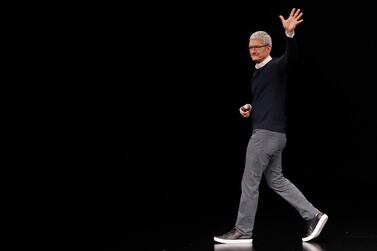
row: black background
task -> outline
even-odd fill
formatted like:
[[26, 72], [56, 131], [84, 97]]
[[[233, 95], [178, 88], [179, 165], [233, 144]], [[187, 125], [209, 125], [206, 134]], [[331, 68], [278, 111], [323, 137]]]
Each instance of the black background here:
[[[288, 115], [287, 142], [284, 158], [284, 173], [294, 183], [317, 205], [334, 214], [339, 211], [354, 210], [370, 216], [374, 185], [376, 129], [374, 79], [376, 40], [376, 30], [373, 24], [373, 13], [370, 2], [344, 3], [330, 7], [324, 2], [302, 3], [298, 1], [258, 2], [213, 2], [131, 3], [91, 1], [75, 1], [65, 7], [63, 17], [53, 28], [57, 35], [46, 66], [50, 86], [38, 94], [48, 101], [41, 103], [45, 113], [34, 120], [37, 134], [32, 137], [43, 145], [36, 149], [32, 159], [39, 167], [32, 170], [32, 180], [28, 190], [30, 211], [29, 226], [37, 234], [33, 241], [37, 245], [77, 241], [82, 232], [87, 239], [120, 229], [125, 233], [134, 229], [143, 234], [149, 233], [149, 228], [165, 230], [184, 215], [183, 224], [205, 224], [204, 215], [216, 215], [213, 209], [223, 201], [227, 206], [225, 216], [230, 224], [236, 210], [245, 152], [250, 133], [250, 122], [239, 116], [238, 107], [248, 101], [251, 62], [246, 48], [250, 34], [257, 30], [265, 30], [271, 34], [273, 41], [272, 56], [279, 56], [284, 48], [284, 34], [278, 14], [287, 17], [292, 7], [302, 8], [304, 22], [295, 30], [299, 45], [300, 63], [291, 78], [288, 89], [287, 111]], [[263, 203], [287, 210], [271, 193], [272, 199], [266, 195]]]

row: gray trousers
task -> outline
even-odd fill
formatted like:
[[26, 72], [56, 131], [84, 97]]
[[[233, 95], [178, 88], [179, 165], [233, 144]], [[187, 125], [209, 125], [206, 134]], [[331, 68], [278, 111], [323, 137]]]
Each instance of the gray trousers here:
[[286, 144], [286, 137], [285, 133], [275, 132], [263, 129], [255, 129], [252, 134], [247, 147], [245, 166], [241, 184], [241, 195], [237, 218], [235, 227], [244, 234], [251, 235], [254, 227], [254, 222], [258, 204], [259, 192], [259, 186], [263, 174], [268, 186], [276, 192], [298, 211], [302, 217], [307, 220], [313, 218], [319, 212], [305, 197], [296, 186], [283, 176], [282, 169], [282, 152]]

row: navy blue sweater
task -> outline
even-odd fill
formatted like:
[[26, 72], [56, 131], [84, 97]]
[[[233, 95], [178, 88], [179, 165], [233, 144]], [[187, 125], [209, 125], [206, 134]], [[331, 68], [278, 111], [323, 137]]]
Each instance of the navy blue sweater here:
[[286, 112], [285, 114], [287, 76], [289, 67], [294, 63], [293, 61], [297, 59], [297, 52], [296, 39], [287, 37], [286, 40], [286, 46], [284, 54], [280, 57], [271, 59], [267, 64], [260, 68], [255, 70], [251, 80], [252, 102], [252, 107], [251, 120], [253, 129], [265, 129], [278, 132], [285, 132], [286, 126]]

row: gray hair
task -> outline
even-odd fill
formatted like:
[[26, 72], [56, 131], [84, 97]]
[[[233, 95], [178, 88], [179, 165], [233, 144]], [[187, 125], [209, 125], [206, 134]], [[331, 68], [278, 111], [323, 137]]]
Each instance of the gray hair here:
[[272, 41], [271, 37], [267, 32], [263, 31], [257, 31], [253, 33], [252, 33], [249, 39], [251, 39], [249, 40], [255, 39], [263, 41], [263, 44], [270, 45], [272, 45]]

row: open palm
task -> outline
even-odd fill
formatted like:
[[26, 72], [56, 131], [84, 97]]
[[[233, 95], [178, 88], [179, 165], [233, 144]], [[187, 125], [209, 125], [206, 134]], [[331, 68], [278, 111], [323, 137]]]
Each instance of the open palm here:
[[284, 28], [287, 32], [293, 32], [296, 27], [296, 26], [302, 22], [303, 22], [303, 19], [301, 19], [303, 14], [300, 9], [293, 8], [288, 18], [286, 20], [282, 15], [278, 15], [281, 20], [282, 24]]

